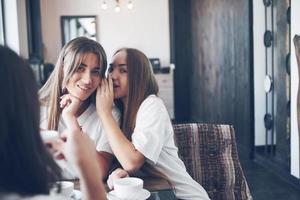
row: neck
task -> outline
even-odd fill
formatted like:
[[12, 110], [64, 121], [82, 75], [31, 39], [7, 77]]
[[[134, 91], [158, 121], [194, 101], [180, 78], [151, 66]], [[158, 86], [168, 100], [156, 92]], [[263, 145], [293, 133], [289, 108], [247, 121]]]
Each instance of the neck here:
[[121, 99], [122, 102], [125, 110], [127, 107], [127, 97], [124, 97], [122, 98]]
[[76, 114], [76, 117], [78, 117], [87, 109], [90, 104], [90, 98], [86, 99], [88, 100], [83, 101], [78, 110]]

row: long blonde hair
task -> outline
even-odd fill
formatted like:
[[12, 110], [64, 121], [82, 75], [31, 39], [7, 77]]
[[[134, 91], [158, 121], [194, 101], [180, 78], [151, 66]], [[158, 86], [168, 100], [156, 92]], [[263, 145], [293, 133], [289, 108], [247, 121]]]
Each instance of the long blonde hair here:
[[[58, 128], [59, 119], [61, 114], [61, 110], [59, 106], [60, 98], [65, 91], [65, 87], [70, 78], [78, 68], [87, 53], [93, 53], [97, 56], [100, 63], [101, 77], [104, 77], [107, 66], [107, 59], [106, 54], [102, 46], [97, 42], [93, 40], [83, 37], [79, 37], [72, 40], [65, 45], [62, 49], [60, 53], [56, 64], [54, 70], [47, 81], [44, 85], [39, 91], [40, 103], [43, 105], [48, 107], [48, 123], [47, 128], [50, 130], [57, 130]], [[95, 91], [89, 98], [88, 100], [91, 100], [91, 98], [95, 98]]]
[[[140, 51], [136, 49], [130, 48], [122, 48], [117, 50], [115, 54], [122, 51], [126, 52], [128, 89], [127, 94], [127, 105], [124, 105], [120, 99], [116, 100], [116, 104], [120, 109], [123, 115], [122, 120], [121, 128], [126, 137], [131, 141], [131, 137], [135, 127], [136, 123], [136, 116], [141, 104], [148, 96], [152, 94], [157, 95], [159, 91], [158, 85], [153, 72], [151, 64], [149, 60], [145, 54]], [[141, 169], [144, 172], [149, 176], [163, 178], [171, 184], [168, 177], [160, 171], [155, 168], [151, 165], [149, 163], [145, 162]]]

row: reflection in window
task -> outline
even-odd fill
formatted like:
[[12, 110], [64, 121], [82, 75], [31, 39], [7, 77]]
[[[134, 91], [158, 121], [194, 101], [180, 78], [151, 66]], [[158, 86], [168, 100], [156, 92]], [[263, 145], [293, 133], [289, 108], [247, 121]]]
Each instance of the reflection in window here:
[[80, 36], [84, 36], [94, 40], [96, 40], [96, 16], [62, 16], [61, 19], [62, 39], [62, 45], [75, 38]]

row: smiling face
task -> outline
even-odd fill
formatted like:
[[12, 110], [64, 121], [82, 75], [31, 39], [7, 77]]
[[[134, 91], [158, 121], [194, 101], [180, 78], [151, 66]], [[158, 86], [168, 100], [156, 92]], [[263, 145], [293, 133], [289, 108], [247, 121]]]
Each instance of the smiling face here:
[[125, 51], [120, 51], [114, 55], [112, 59], [112, 63], [110, 64], [109, 73], [111, 76], [113, 81], [114, 97], [116, 99], [120, 99], [124, 102], [123, 103], [126, 101], [128, 93], [128, 84], [127, 65], [127, 55]]
[[78, 98], [83, 101], [84, 101], [95, 91], [99, 84], [101, 80], [100, 67], [100, 65], [98, 57], [93, 53], [86, 53], [79, 66], [72, 75], [68, 81], [66, 85], [66, 88], [70, 94]]

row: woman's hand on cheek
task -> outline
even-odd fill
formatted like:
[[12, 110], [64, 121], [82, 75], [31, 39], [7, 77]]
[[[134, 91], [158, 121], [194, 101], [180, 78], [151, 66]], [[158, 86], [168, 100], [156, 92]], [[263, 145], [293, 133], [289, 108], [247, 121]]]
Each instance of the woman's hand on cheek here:
[[61, 97], [60, 106], [62, 109], [62, 115], [63, 117], [72, 116], [76, 116], [76, 114], [79, 108], [82, 103], [83, 102], [79, 99], [75, 97], [70, 94], [66, 94], [62, 96]]
[[101, 81], [101, 85], [97, 88], [96, 100], [96, 104], [97, 112], [100, 116], [100, 117], [112, 113], [113, 101], [114, 96], [113, 91], [112, 81], [110, 77], [108, 79], [104, 79]]

